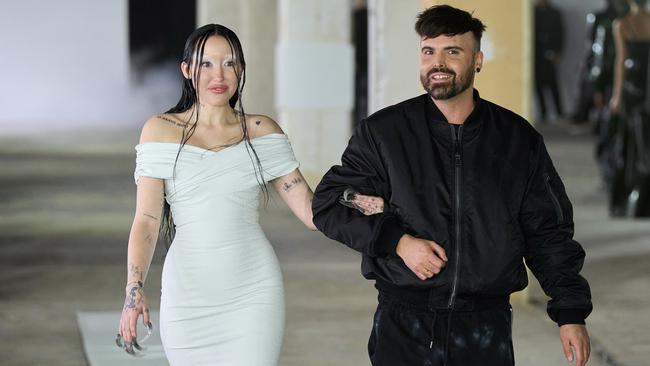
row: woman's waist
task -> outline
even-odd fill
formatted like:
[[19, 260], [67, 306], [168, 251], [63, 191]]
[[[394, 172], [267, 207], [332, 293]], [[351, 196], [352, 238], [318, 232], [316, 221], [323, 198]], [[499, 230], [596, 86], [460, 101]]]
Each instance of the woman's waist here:
[[203, 261], [188, 263], [180, 263], [176, 260], [166, 260], [163, 270], [161, 287], [163, 298], [167, 299], [170, 305], [174, 303], [181, 306], [225, 304], [231, 302], [249, 301], [256, 298], [269, 296], [266, 294], [278, 294], [281, 298], [283, 290], [282, 276], [278, 261], [273, 257], [269, 257], [264, 260], [250, 258], [242, 264], [235, 260], [225, 260], [221, 258], [211, 258], [207, 256]]
[[273, 248], [265, 237], [248, 238], [214, 241], [186, 240], [176, 237], [172, 243], [165, 259], [164, 272], [170, 271], [182, 275], [185, 279], [192, 277], [194, 281], [201, 281], [202, 277], [214, 280], [218, 278], [222, 279], [233, 275], [242, 278], [255, 278], [259, 275], [265, 276], [272, 272], [279, 270], [279, 264]]
[[237, 239], [254, 238], [264, 236], [262, 229], [256, 217], [252, 219], [239, 219], [212, 217], [208, 220], [204, 219], [196, 220], [174, 220], [176, 236], [185, 240], [208, 241], [237, 240]]
[[190, 226], [188, 227], [177, 227], [173, 242], [173, 244], [181, 245], [186, 248], [200, 248], [213, 249], [248, 246], [270, 245], [260, 226], [254, 227], [249, 227], [245, 229], [227, 229], [211, 227], [202, 227]]
[[174, 240], [167, 254], [163, 268], [163, 289], [178, 294], [201, 294], [209, 297], [215, 294], [236, 293], [259, 290], [263, 288], [281, 286], [281, 273], [278, 261], [272, 248], [267, 240], [258, 240], [227, 244], [217, 243], [205, 244]]

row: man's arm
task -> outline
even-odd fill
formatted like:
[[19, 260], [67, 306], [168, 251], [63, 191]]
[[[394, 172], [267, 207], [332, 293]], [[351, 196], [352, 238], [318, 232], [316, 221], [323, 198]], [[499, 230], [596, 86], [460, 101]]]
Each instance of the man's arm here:
[[562, 182], [552, 163], [541, 137], [532, 160], [532, 170], [520, 213], [519, 220], [526, 239], [525, 259], [528, 266], [539, 281], [543, 289], [550, 298], [547, 309], [550, 317], [558, 324], [584, 324], [584, 320], [592, 310], [590, 290], [588, 283], [579, 273], [583, 264], [585, 253], [580, 244], [573, 240], [574, 229], [572, 207]]
[[325, 175], [315, 190], [312, 207], [314, 225], [329, 238], [339, 241], [364, 254], [381, 257], [396, 253], [396, 247], [399, 240], [406, 232], [399, 222], [398, 217], [389, 211], [377, 215], [367, 216], [356, 210], [340, 204], [339, 200], [346, 189], [351, 188], [363, 194], [383, 197], [385, 202], [388, 203], [389, 190], [387, 173], [384, 168], [375, 142], [370, 132], [367, 121], [363, 120], [359, 124], [342, 157], [342, 165], [332, 167]]
[[519, 219], [526, 239], [525, 259], [526, 263], [540, 283], [545, 293], [551, 298], [547, 306], [547, 311], [552, 320], [560, 325], [560, 336], [565, 355], [570, 362], [575, 360], [577, 366], [582, 366], [588, 361], [590, 351], [589, 339], [584, 323], [592, 308], [589, 284], [579, 273], [584, 262], [585, 252], [573, 238], [574, 229], [571, 204], [566, 194], [564, 186], [554, 167], [541, 137], [531, 163], [533, 168], [520, 213]]
[[425, 280], [438, 274], [446, 264], [448, 259], [443, 248], [437, 243], [408, 235], [396, 215], [387, 210], [377, 215], [367, 216], [355, 209], [342, 205], [339, 201], [346, 189], [351, 188], [364, 194], [383, 197], [387, 205], [390, 192], [387, 173], [384, 168], [377, 145], [369, 129], [368, 122], [364, 120], [359, 125], [342, 157], [342, 165], [333, 167], [326, 173], [314, 194], [313, 205], [313, 221], [317, 228], [330, 238], [341, 242], [356, 250], [372, 257], [399, 256], [410, 270], [421, 280]]

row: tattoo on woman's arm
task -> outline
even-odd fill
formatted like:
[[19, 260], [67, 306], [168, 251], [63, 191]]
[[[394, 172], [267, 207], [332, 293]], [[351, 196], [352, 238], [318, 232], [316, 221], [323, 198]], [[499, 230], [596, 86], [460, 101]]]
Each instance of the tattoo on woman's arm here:
[[152, 215], [145, 213], [144, 212], [143, 216], [154, 219], [154, 220], [158, 220], [158, 218]]
[[302, 178], [298, 177], [295, 177], [288, 182], [284, 182], [282, 188], [285, 192], [288, 192], [297, 185], [303, 182]]
[[139, 268], [139, 266], [129, 263], [128, 267], [129, 269], [129, 278], [133, 278], [133, 279], [130, 283], [134, 283], [138, 282], [142, 287], [142, 283], [144, 271]]

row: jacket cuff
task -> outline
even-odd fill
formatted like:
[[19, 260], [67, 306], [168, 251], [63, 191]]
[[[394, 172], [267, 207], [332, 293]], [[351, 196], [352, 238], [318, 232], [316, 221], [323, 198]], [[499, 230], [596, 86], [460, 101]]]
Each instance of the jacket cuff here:
[[373, 252], [378, 257], [385, 257], [389, 255], [396, 255], [396, 248], [400, 239], [406, 232], [399, 223], [395, 216], [388, 216], [383, 220], [379, 229], [373, 245]]
[[557, 322], [558, 326], [569, 324], [585, 324], [584, 311], [575, 309], [563, 309], [557, 311]]

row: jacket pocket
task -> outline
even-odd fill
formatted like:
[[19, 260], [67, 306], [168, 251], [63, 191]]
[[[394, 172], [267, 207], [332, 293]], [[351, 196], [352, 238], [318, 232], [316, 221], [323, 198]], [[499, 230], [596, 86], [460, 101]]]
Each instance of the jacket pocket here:
[[551, 177], [547, 172], [544, 177], [544, 180], [548, 194], [556, 211], [558, 224], [564, 222], [564, 215], [558, 198], [552, 187], [551, 182]]

